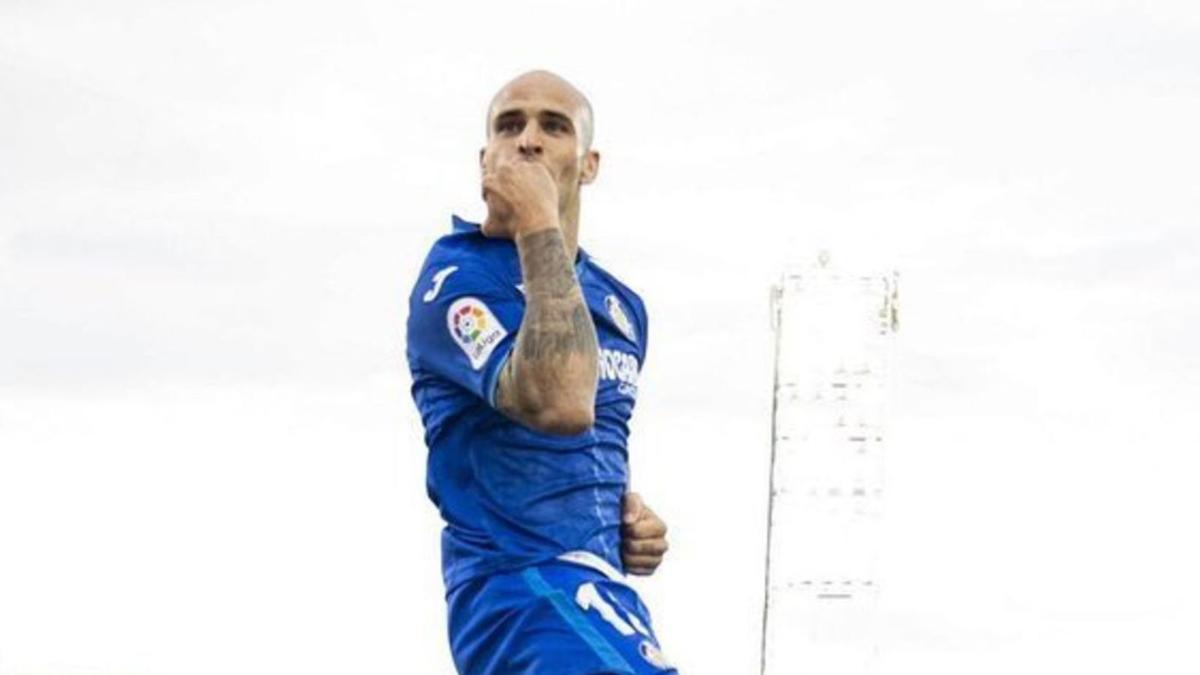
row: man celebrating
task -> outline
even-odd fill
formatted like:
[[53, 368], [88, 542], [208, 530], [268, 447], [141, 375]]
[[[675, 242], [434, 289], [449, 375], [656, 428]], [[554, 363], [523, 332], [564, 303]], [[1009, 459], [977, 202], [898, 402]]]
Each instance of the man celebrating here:
[[590, 104], [572, 85], [550, 72], [531, 71], [499, 90], [488, 109], [487, 146], [481, 150], [482, 194], [489, 212], [481, 226], [453, 217], [454, 232], [438, 240], [425, 261], [410, 298], [407, 355], [413, 379], [412, 393], [423, 419], [428, 449], [427, 491], [446, 522], [441, 541], [451, 648], [458, 671], [471, 675], [552, 675], [675, 673], [662, 657], [648, 612], [622, 573], [651, 575], [667, 549], [665, 524], [633, 493], [628, 493], [627, 436], [647, 341], [647, 317], [641, 298], [596, 264], [578, 245], [581, 186], [595, 180], [601, 155], [591, 148], [593, 122]]

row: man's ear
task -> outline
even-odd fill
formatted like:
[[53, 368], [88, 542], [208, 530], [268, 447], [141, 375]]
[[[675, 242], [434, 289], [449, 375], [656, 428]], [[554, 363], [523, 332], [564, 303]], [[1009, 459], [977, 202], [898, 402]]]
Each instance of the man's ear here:
[[600, 153], [595, 150], [589, 150], [583, 159], [583, 164], [580, 176], [580, 184], [589, 184], [593, 182], [598, 175], [600, 162]]

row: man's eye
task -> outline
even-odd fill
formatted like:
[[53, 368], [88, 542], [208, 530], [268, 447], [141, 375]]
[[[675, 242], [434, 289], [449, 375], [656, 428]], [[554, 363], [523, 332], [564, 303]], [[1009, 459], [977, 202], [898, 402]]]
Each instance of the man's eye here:
[[497, 124], [497, 130], [501, 132], [518, 131], [520, 127], [516, 121], [507, 121]]

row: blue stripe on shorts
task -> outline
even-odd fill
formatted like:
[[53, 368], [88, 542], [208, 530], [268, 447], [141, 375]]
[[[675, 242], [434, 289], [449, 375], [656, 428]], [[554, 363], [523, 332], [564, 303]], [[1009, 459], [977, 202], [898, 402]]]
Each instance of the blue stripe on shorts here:
[[551, 587], [535, 567], [525, 568], [521, 575], [534, 593], [550, 601], [558, 613], [595, 652], [607, 667], [633, 672], [629, 664], [596, 630], [588, 621], [579, 608], [560, 591]]

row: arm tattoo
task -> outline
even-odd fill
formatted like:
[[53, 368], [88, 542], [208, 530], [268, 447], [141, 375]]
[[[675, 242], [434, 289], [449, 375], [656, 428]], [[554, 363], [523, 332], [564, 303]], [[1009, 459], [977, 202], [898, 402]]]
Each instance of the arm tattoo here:
[[523, 340], [526, 350], [524, 354], [527, 358], [538, 360], [574, 353], [586, 353], [597, 349], [593, 326], [587, 308], [581, 305], [572, 310], [568, 321], [563, 320], [561, 311], [539, 312], [530, 324], [522, 327], [523, 337], [519, 336], [518, 340]]
[[572, 265], [568, 258], [562, 232], [555, 228], [535, 232], [520, 238], [517, 243], [521, 263], [526, 305], [513, 353], [502, 372], [500, 394], [501, 408], [514, 413], [534, 413], [555, 402], [591, 400], [595, 392], [597, 372], [598, 346], [595, 328]]
[[567, 259], [566, 249], [561, 231], [555, 228], [533, 233], [523, 238], [519, 244], [526, 298], [526, 310], [518, 336], [517, 348], [520, 356], [534, 361], [557, 360], [571, 354], [593, 354], [598, 350], [595, 330], [576, 278], [573, 267]]
[[527, 293], [539, 292], [555, 297], [565, 297], [576, 284], [573, 268], [567, 258], [565, 243], [560, 229], [555, 228], [538, 231], [526, 236], [517, 243], [521, 260], [522, 270]]

